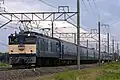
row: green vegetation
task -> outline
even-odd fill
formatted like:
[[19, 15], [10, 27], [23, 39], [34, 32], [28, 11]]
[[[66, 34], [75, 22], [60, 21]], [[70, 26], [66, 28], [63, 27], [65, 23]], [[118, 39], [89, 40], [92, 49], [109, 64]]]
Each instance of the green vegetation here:
[[51, 75], [39, 77], [35, 80], [120, 80], [120, 63], [119, 62], [117, 63], [104, 64], [103, 66], [95, 68], [87, 69], [78, 71], [76, 70], [64, 72], [59, 73]]
[[118, 63], [113, 63], [108, 65], [104, 65], [102, 68], [103, 70], [103, 74], [96, 79], [99, 80], [120, 80], [120, 62]]
[[5, 63], [0, 62], [0, 67], [8, 67], [9, 65]]
[[7, 52], [5, 53], [1, 53], [0, 51], [0, 62], [4, 63], [8, 63], [9, 58], [9, 54]]
[[8, 67], [9, 66], [8, 62], [9, 58], [9, 56], [8, 52], [2, 53], [1, 51], [0, 53], [0, 67]]

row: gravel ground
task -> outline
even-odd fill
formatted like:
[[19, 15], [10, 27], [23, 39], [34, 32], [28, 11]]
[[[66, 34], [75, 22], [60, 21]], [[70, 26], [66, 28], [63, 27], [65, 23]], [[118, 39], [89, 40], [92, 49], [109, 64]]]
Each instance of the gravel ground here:
[[[77, 69], [77, 66], [66, 66], [62, 67], [44, 67], [32, 69], [24, 69], [14, 70], [4, 71], [0, 71], [0, 80], [27, 80], [27, 78], [31, 78], [30, 77], [32, 78], [34, 77], [41, 76], [51, 74], [59, 72], [62, 72], [66, 70], [73, 70]], [[88, 68], [95, 67], [98, 65], [94, 64], [91, 64], [87, 65], [82, 65], [81, 68], [83, 69]]]

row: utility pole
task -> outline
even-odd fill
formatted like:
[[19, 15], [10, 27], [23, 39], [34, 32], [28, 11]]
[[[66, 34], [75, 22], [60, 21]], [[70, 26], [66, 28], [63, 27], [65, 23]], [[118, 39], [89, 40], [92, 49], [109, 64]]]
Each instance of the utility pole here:
[[114, 38], [112, 41], [112, 51], [113, 57], [113, 61], [115, 61], [115, 57], [114, 50]]
[[107, 34], [107, 47], [108, 59], [108, 63], [110, 59], [109, 48], [109, 25], [107, 24], [102, 24], [102, 26], [108, 27]]
[[117, 43], [117, 49], [118, 61], [119, 59], [119, 43]]
[[101, 32], [100, 27], [100, 21], [98, 21], [98, 31], [99, 37], [98, 35], [99, 45], [99, 67], [101, 62], [101, 56], [100, 58], [101, 52], [101, 41], [100, 30]]
[[109, 31], [107, 34], [107, 45], [108, 49], [107, 47], [108, 57], [108, 63], [110, 59], [109, 48]]
[[81, 1], [77, 0], [77, 61], [78, 69], [80, 69], [80, 50], [79, 52], [80, 48], [80, 2]]
[[88, 58], [88, 39], [87, 41], [87, 60]]

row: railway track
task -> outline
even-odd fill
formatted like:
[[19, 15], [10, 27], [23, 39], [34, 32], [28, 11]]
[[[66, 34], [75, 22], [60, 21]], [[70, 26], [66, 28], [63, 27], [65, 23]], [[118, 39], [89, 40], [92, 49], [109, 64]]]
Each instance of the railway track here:
[[13, 70], [15, 69], [11, 67], [0, 67], [0, 71], [4, 71]]
[[[27, 70], [31, 70], [34, 69], [32, 70], [37, 69], [47, 69], [48, 68], [53, 69], [57, 69], [66, 68], [77, 69], [77, 66], [75, 65], [71, 65], [73, 66], [64, 66], [52, 67], [46, 67], [34, 68], [32, 68]], [[6, 67], [0, 67], [0, 71], [4, 71], [15, 70], [24, 70], [26, 68], [18, 68]], [[94, 67], [92, 66], [97, 64], [82, 64], [81, 67], [81, 69], [89, 68], [90, 67]]]
[[[24, 80], [24, 78], [33, 77], [41, 76], [46, 75], [52, 74], [56, 73], [61, 72], [72, 70], [76, 70], [77, 68], [77, 66], [75, 65], [71, 65], [73, 66], [67, 66], [53, 67], [43, 67], [39, 68], [25, 69], [20, 69], [6, 68], [0, 68], [0, 80]], [[87, 64], [85, 65], [81, 65], [81, 69], [92, 68], [97, 67], [95, 66], [99, 66], [96, 64]]]

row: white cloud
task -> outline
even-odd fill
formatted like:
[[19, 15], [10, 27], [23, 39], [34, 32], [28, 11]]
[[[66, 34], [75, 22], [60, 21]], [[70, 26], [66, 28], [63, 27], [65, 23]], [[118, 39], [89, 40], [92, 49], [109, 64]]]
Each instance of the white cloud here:
[[31, 5], [28, 4], [30, 3], [20, 2], [16, 2], [12, 1], [14, 2], [6, 2], [5, 5], [7, 9], [7, 11], [12, 12], [20, 12], [33, 11], [37, 11], [41, 9], [37, 6]]

